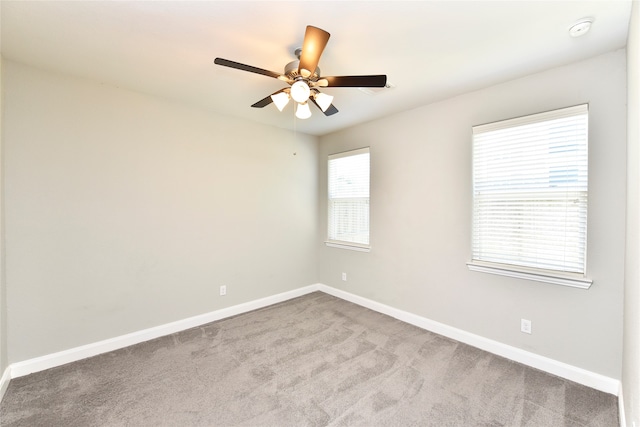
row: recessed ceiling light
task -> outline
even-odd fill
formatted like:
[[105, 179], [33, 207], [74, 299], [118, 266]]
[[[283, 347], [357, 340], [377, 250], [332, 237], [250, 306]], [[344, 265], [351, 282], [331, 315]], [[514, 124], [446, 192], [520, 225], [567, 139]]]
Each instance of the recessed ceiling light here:
[[582, 19], [569, 28], [569, 34], [573, 37], [578, 37], [586, 34], [589, 30], [593, 21], [592, 19]]

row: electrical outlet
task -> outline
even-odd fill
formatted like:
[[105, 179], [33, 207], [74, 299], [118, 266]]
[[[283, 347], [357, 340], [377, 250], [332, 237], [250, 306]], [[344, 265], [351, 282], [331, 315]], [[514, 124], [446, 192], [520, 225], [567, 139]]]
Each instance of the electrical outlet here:
[[226, 290], [227, 292], [226, 285], [222, 285], [221, 287], [220, 285], [220, 295], [222, 296], [226, 295]]
[[346, 272], [342, 272], [342, 281], [347, 281], [347, 274]]
[[525, 319], [521, 319], [521, 332], [529, 334], [533, 333], [532, 332], [532, 322], [529, 320]]

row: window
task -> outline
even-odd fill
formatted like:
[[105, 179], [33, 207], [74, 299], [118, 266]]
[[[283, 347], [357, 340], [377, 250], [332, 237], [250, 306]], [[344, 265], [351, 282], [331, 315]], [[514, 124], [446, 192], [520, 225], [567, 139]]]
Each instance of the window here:
[[327, 245], [358, 250], [369, 251], [369, 163], [370, 159], [369, 148], [364, 148], [347, 152], [330, 155], [328, 159], [328, 236]]
[[577, 106], [499, 122], [473, 127], [473, 205], [472, 260], [469, 264], [469, 269], [584, 288], [588, 288], [592, 282], [585, 278], [586, 266], [587, 201], [588, 193], [588, 105]]

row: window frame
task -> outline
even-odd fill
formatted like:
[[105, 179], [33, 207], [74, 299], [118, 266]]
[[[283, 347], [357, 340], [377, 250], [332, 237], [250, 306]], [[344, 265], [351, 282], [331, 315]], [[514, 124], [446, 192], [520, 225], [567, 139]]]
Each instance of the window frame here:
[[[585, 289], [591, 287], [592, 281], [586, 276], [587, 268], [587, 223], [585, 222], [584, 236], [583, 272], [572, 272], [491, 261], [479, 259], [474, 259], [474, 239], [476, 215], [476, 160], [475, 145], [472, 149], [472, 211], [471, 260], [467, 262], [468, 268], [473, 271], [493, 274]], [[512, 129], [531, 124], [540, 123], [564, 117], [568, 117], [586, 114], [588, 124], [588, 103], [574, 106], [485, 124], [472, 127], [472, 143], [475, 144], [475, 135], [499, 130]], [[586, 142], [587, 158], [588, 156], [589, 134], [587, 125]], [[586, 210], [588, 214], [588, 178], [587, 176], [586, 203]], [[587, 161], [587, 175], [589, 170], [588, 159]], [[527, 193], [523, 189], [519, 193]]]
[[[354, 149], [336, 153], [329, 154], [327, 158], [327, 212], [327, 224], [325, 246], [356, 251], [365, 252], [370, 252], [371, 248], [370, 239], [370, 182], [371, 170], [370, 147], [361, 147], [363, 148]], [[332, 160], [358, 155], [369, 154], [368, 175], [369, 173], [369, 186], [367, 199], [368, 203], [368, 210], [367, 237], [369, 243], [365, 244], [357, 242], [334, 239], [330, 238], [330, 234], [331, 220], [330, 220], [332, 205], [330, 197], [331, 191], [331, 181], [330, 164]]]

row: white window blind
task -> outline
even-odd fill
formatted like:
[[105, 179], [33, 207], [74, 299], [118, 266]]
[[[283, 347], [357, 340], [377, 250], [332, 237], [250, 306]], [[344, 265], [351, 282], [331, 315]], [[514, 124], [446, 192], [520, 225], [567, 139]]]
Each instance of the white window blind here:
[[368, 148], [364, 148], [347, 152], [330, 155], [328, 159], [328, 242], [345, 244], [349, 246], [356, 246], [369, 247], [369, 165], [370, 157]]
[[474, 261], [511, 265], [554, 272], [585, 274], [586, 258], [588, 177], [588, 108], [587, 104], [474, 127], [473, 128], [473, 214], [472, 255]]

